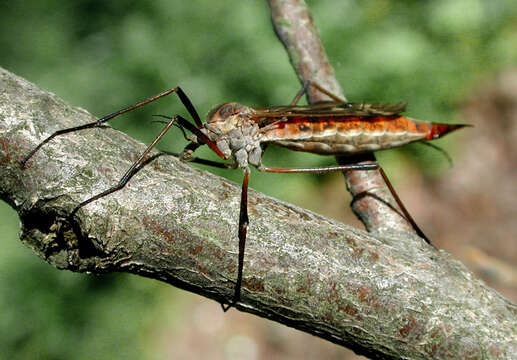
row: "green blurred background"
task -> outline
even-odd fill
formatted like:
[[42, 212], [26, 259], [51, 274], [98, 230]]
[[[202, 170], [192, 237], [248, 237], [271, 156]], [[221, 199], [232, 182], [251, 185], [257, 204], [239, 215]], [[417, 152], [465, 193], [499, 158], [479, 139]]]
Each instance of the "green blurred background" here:
[[[266, 1], [233, 0], [219, 1], [173, 1], [28, 0], [4, 2], [0, 15], [0, 65], [97, 116], [104, 115], [179, 84], [192, 99], [201, 115], [217, 104], [233, 100], [255, 107], [288, 103], [300, 86], [283, 49], [271, 28], [269, 10]], [[298, 358], [341, 358], [354, 356], [336, 346], [298, 332], [233, 312], [223, 317], [217, 304], [152, 280], [121, 274], [98, 277], [59, 271], [46, 264], [20, 243], [17, 236], [19, 227], [16, 213], [3, 202], [0, 207], [2, 244], [0, 255], [0, 359], [174, 359], [209, 358], [213, 359]], [[411, 117], [442, 122], [466, 122], [457, 109], [483, 81], [517, 61], [517, 4], [514, 0], [356, 1], [308, 1], [331, 63], [350, 101], [408, 101]], [[253, 172], [251, 187], [273, 196], [351, 223], [355, 222], [349, 212], [341, 215], [349, 201], [340, 175], [321, 176], [266, 174]], [[425, 179], [438, 178], [449, 167], [440, 154], [425, 147], [416, 145], [378, 155], [397, 187], [411, 170]], [[148, 144], [162, 127], [151, 123], [151, 114], [186, 114], [178, 100], [173, 96], [112, 121], [111, 125]], [[278, 150], [267, 152], [266, 163], [281, 166], [316, 166], [333, 163], [334, 159]], [[184, 142], [176, 130], [161, 143], [161, 148], [179, 152]], [[461, 137], [450, 137], [440, 142], [454, 157], [462, 148]], [[239, 183], [242, 173], [229, 170], [225, 175]], [[340, 198], [340, 203], [328, 206], [329, 199]]]

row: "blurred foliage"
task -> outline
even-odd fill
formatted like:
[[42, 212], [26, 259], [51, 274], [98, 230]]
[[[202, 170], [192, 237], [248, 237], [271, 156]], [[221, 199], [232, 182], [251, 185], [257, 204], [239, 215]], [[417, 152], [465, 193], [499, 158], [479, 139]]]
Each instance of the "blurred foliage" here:
[[[28, 0], [4, 2], [0, 16], [0, 65], [98, 116], [112, 112], [178, 84], [190, 95], [201, 115], [216, 104], [231, 100], [258, 106], [288, 103], [300, 86], [282, 47], [272, 31], [267, 2], [238, 0], [189, 2], [175, 1]], [[517, 2], [510, 0], [467, 0], [401, 1], [379, 0], [353, 1], [310, 0], [309, 4], [329, 57], [350, 101], [409, 101], [411, 117], [436, 121], [461, 121], [455, 109], [481, 79], [517, 61]], [[95, 277], [56, 271], [37, 258], [17, 240], [16, 215], [3, 204], [0, 209], [4, 251], [0, 252], [1, 306], [0, 337], [1, 359], [41, 358], [49, 359], [116, 358], [146, 358], [145, 333], [149, 322], [164, 307], [158, 294], [173, 292], [169, 287], [150, 280], [122, 275]], [[253, 173], [251, 186], [274, 196], [301, 203], [326, 177], [294, 176]], [[111, 125], [149, 143], [161, 126], [150, 125], [151, 113], [187, 114], [174, 96], [113, 121]], [[436, 168], [433, 164], [446, 162], [429, 149], [411, 145], [408, 150], [385, 155], [399, 164], [408, 162], [423, 169]], [[266, 155], [267, 163], [282, 166], [312, 166], [332, 163], [334, 159], [279, 150]], [[184, 142], [176, 131], [161, 144], [162, 148], [179, 151]], [[241, 174], [236, 171], [224, 173], [239, 182]], [[452, 149], [454, 140], [445, 140], [447, 149]], [[303, 186], [304, 192], [292, 191]]]

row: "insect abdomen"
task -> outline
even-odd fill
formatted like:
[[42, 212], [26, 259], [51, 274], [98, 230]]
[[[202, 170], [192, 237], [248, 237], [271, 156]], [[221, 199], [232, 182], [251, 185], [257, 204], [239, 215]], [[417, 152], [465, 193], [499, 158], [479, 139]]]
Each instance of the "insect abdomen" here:
[[342, 118], [330, 117], [306, 120], [308, 118], [290, 118], [289, 121], [279, 122], [264, 132], [261, 141], [270, 143], [296, 150], [324, 154], [351, 154], [365, 152], [369, 152], [401, 146], [416, 141], [435, 139], [461, 127], [465, 125], [452, 125], [424, 122], [401, 116], [376, 116], [374, 117], [352, 117]]

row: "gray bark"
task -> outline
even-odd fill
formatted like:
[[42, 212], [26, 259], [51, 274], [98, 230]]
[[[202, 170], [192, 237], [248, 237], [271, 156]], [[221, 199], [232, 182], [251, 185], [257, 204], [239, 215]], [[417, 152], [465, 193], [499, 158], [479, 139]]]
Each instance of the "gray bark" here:
[[[55, 130], [93, 121], [93, 117], [84, 110], [72, 107], [53, 95], [2, 69], [0, 73], [0, 195], [19, 213], [22, 225], [21, 239], [46, 261], [59, 269], [97, 273], [117, 271], [128, 272], [157, 279], [219, 301], [231, 299], [237, 267], [237, 230], [240, 186], [181, 162], [171, 156], [159, 156], [138, 172], [125, 189], [85, 206], [71, 223], [66, 216], [81, 201], [115, 184], [146, 146], [111, 128], [90, 129], [57, 137], [35, 154], [24, 170], [19, 162], [33, 147]], [[409, 232], [370, 234], [274, 199], [251, 190], [249, 196], [250, 223], [246, 251], [242, 301], [237, 308], [296, 328], [348, 347], [371, 358], [487, 358], [510, 359], [517, 353], [517, 307], [475, 278], [465, 267], [445, 253], [427, 245]]]

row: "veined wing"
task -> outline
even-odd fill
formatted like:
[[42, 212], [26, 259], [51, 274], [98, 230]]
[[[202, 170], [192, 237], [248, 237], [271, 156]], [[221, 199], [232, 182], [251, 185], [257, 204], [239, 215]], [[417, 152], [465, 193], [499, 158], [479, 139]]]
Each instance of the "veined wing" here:
[[264, 119], [261, 123], [265, 125], [283, 118], [285, 122], [290, 118], [309, 118], [306, 120], [310, 121], [310, 118], [326, 117], [331, 117], [335, 118], [342, 117], [363, 117], [386, 116], [394, 116], [406, 111], [406, 102], [392, 103], [378, 103], [374, 104], [362, 103], [349, 103], [323, 102], [312, 105], [296, 105], [276, 106], [264, 108], [252, 108], [255, 112], [252, 116], [256, 119]]

